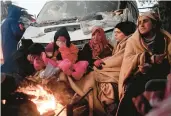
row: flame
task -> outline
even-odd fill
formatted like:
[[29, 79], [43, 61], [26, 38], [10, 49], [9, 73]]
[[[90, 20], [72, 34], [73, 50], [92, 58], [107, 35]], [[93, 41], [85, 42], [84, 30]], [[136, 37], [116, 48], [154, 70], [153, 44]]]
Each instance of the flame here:
[[32, 86], [22, 87], [18, 87], [20, 88], [16, 91], [21, 92], [22, 92], [29, 95], [34, 96], [35, 97], [30, 100], [35, 103], [39, 112], [40, 112], [40, 116], [41, 115], [49, 111], [54, 110], [54, 111], [58, 109], [58, 110], [63, 108], [63, 106], [61, 104], [57, 103], [55, 98], [54, 95], [44, 89], [42, 86], [38, 85], [36, 86]]

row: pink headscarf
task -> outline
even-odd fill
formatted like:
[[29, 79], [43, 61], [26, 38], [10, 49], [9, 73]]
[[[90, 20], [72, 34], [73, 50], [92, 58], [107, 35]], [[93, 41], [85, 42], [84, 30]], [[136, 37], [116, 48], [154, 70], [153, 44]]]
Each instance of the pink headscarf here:
[[[92, 38], [89, 42], [90, 48], [91, 46], [93, 58], [95, 58], [100, 55], [100, 54], [108, 44], [108, 42], [106, 38], [105, 33], [103, 29], [99, 27], [94, 27], [92, 30]], [[98, 36], [93, 37], [94, 34], [96, 33], [99, 32]]]

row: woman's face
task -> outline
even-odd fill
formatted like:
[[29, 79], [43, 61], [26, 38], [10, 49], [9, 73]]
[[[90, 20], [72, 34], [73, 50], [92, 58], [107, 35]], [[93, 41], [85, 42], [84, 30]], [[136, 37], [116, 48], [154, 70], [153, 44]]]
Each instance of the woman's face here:
[[66, 44], [66, 40], [64, 36], [59, 36], [56, 42], [56, 45], [59, 47], [65, 46]]
[[117, 42], [119, 42], [123, 40], [126, 36], [122, 31], [117, 28], [115, 28], [114, 31], [114, 35]]
[[92, 39], [95, 39], [97, 41], [101, 39], [99, 39], [100, 37], [100, 32], [98, 30], [96, 31], [92, 34]]
[[146, 34], [150, 32], [153, 28], [153, 25], [151, 19], [146, 16], [141, 16], [140, 18], [139, 16], [138, 24], [138, 28], [140, 33], [142, 34]]

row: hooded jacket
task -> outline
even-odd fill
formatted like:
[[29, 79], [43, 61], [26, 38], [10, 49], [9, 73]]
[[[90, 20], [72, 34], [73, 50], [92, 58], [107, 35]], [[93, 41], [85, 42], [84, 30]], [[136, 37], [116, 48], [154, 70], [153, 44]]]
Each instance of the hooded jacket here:
[[2, 41], [2, 49], [3, 53], [4, 63], [1, 68], [2, 69], [1, 71], [5, 73], [16, 72], [16, 65], [13, 60], [12, 58], [12, 54], [17, 50], [17, 44], [21, 37], [23, 33], [21, 30], [20, 30], [18, 21], [21, 15], [21, 8], [18, 7], [14, 5], [10, 5], [12, 6], [9, 6], [8, 11], [8, 15], [6, 19], [2, 25], [1, 27]]

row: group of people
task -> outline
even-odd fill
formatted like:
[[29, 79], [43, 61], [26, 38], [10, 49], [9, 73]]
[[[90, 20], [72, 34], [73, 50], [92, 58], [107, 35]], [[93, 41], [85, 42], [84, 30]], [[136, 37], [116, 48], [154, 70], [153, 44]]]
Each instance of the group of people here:
[[[94, 27], [92, 30], [92, 38], [84, 46], [80, 51], [70, 40], [70, 37], [66, 27], [62, 27], [55, 33], [53, 42], [48, 44], [45, 48], [40, 44], [31, 42], [23, 47], [21, 51], [25, 52], [24, 56], [32, 71], [26, 74], [26, 78], [35, 82], [45, 84], [50, 83], [50, 78], [55, 78], [59, 81], [63, 81], [69, 85], [78, 95], [83, 96], [92, 87], [93, 91], [89, 93], [87, 99], [89, 103], [89, 115], [95, 114], [96, 115], [109, 115], [124, 116], [128, 115], [133, 116], [145, 115], [147, 113], [154, 107], [149, 104], [142, 106], [139, 106], [144, 108], [144, 112], [137, 106], [136, 102], [146, 91], [148, 87], [146, 89], [147, 83], [151, 88], [151, 83], [148, 81], [155, 80], [151, 82], [156, 84], [155, 79], [159, 80], [157, 83], [159, 90], [152, 86], [151, 92], [167, 89], [167, 96], [170, 100], [171, 91], [167, 88], [171, 87], [165, 83], [163, 89], [161, 86], [163, 80], [167, 82], [167, 76], [170, 80], [171, 66], [171, 35], [167, 32], [161, 29], [159, 18], [154, 12], [145, 12], [138, 17], [137, 26], [132, 22], [122, 22], [117, 24], [114, 28], [113, 35], [116, 41], [114, 47], [107, 41], [104, 30], [99, 27]], [[150, 102], [141, 97], [143, 103]], [[32, 73], [32, 77], [27, 75]], [[161, 84], [160, 79], [162, 79]]]

